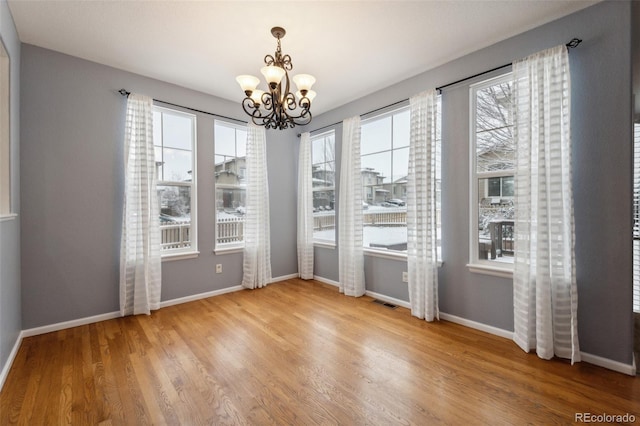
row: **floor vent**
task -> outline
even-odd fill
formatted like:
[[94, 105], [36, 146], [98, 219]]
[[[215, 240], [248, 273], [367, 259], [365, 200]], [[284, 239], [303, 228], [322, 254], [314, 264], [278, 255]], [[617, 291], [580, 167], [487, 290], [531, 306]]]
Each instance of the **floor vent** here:
[[375, 299], [371, 302], [381, 305], [390, 309], [396, 309], [397, 307], [398, 306], [393, 304], [377, 299]]

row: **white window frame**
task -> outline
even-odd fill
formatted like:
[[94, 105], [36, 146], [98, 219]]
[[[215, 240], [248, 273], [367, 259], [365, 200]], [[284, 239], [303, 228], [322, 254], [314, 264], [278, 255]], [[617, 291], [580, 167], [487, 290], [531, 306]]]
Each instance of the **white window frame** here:
[[[442, 231], [441, 217], [442, 203], [442, 165], [442, 96], [438, 95], [438, 127], [437, 136], [438, 134], [436, 152], [439, 157], [438, 161], [437, 170], [439, 184], [437, 188], [437, 227], [437, 234], [441, 239]], [[405, 260], [407, 259], [407, 252], [363, 246], [363, 251], [365, 255], [375, 257]], [[369, 122], [382, 119], [409, 110], [410, 112], [410, 107], [408, 104], [403, 106], [389, 110], [377, 115], [369, 117], [366, 119], [362, 120], [361, 126]], [[438, 266], [442, 266], [442, 250], [440, 244], [437, 249]], [[394, 148], [391, 148], [391, 161], [393, 164], [393, 152]], [[393, 121], [392, 119], [391, 133], [393, 136]], [[363, 201], [366, 201], [363, 193]], [[369, 152], [367, 155], [374, 154]]]
[[476, 129], [477, 91], [502, 83], [512, 82], [512, 73], [510, 72], [471, 85], [469, 90], [470, 102], [470, 138], [470, 148], [469, 152], [470, 158], [470, 182], [469, 180], [470, 189], [469, 193], [470, 199], [470, 218], [469, 263], [467, 266], [471, 272], [509, 278], [513, 277], [513, 263], [500, 262], [479, 258], [479, 233], [478, 220], [479, 216], [478, 195], [479, 180], [497, 177], [502, 177], [515, 176], [515, 170], [500, 170], [477, 173]]
[[[393, 259], [401, 259], [406, 260], [407, 256], [407, 252], [382, 248], [377, 248], [363, 245], [363, 251], [365, 255]], [[365, 126], [366, 124], [392, 117], [397, 114], [411, 110], [408, 104], [403, 106], [389, 110], [379, 114], [371, 116], [361, 121], [361, 127]], [[392, 118], [391, 123], [391, 132], [392, 140], [391, 149], [375, 152], [371, 152], [364, 155], [361, 154], [361, 158], [366, 155], [379, 154], [385, 152], [391, 152], [391, 164], [393, 167], [393, 160], [394, 150], [399, 149], [410, 149], [410, 145], [404, 146], [400, 148], [394, 148], [393, 140], [394, 126], [394, 121]], [[363, 193], [363, 202], [368, 203]], [[367, 142], [361, 139], [361, 145]], [[392, 175], [389, 179], [393, 179]], [[361, 166], [361, 173], [362, 171], [362, 164]], [[365, 213], [363, 210], [363, 217]]]
[[17, 216], [13, 211], [11, 180], [12, 167], [11, 152], [10, 88], [10, 58], [1, 38], [0, 41], [0, 222], [15, 219]]
[[[191, 119], [192, 137], [192, 164], [191, 183], [161, 180], [159, 175], [158, 177], [157, 186], [176, 186], [189, 187], [191, 191], [190, 222], [190, 247], [183, 248], [162, 250], [161, 255], [163, 261], [167, 261], [193, 258], [199, 255], [198, 247], [197, 206], [197, 120], [196, 115], [188, 113], [182, 111], [154, 105], [152, 110], [167, 114], [185, 117]], [[159, 144], [154, 140], [154, 146]], [[164, 149], [164, 142], [162, 146]]]
[[[337, 212], [335, 208], [335, 204], [336, 184], [335, 177], [337, 174], [335, 152], [335, 129], [334, 129], [311, 136], [312, 152], [312, 168], [313, 166], [313, 142], [320, 139], [325, 139], [325, 144], [328, 137], [332, 137], [333, 148], [334, 152], [334, 159], [332, 160], [334, 168], [334, 183], [333, 187], [312, 188], [312, 197], [314, 192], [323, 190], [326, 191], [334, 190], [334, 207], [333, 211], [334, 215], [334, 239], [324, 239], [315, 237], [315, 233], [313, 240], [315, 246], [320, 246], [324, 247], [335, 248], [337, 239], [336, 235], [337, 223], [338, 219]], [[324, 164], [328, 163], [326, 160]], [[314, 222], [315, 224], [315, 217]]]
[[[215, 181], [215, 175], [214, 178], [214, 224], [215, 228], [214, 235], [214, 246], [213, 251], [217, 254], [226, 254], [242, 252], [245, 244], [243, 239], [242, 241], [230, 243], [218, 243], [218, 215], [217, 204], [218, 206], [217, 191], [219, 186]], [[248, 132], [248, 128], [246, 124], [241, 124], [219, 119], [214, 119], [214, 170], [215, 168], [216, 143], [215, 138], [215, 126], [219, 125], [232, 128], [236, 131], [239, 130]], [[237, 131], [235, 134], [237, 145]], [[220, 186], [225, 188], [225, 185]]]

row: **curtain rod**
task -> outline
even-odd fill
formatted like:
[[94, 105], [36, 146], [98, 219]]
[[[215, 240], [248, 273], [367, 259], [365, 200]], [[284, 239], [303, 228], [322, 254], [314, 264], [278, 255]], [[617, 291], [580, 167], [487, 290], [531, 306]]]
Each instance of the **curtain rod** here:
[[[486, 74], [508, 67], [512, 65], [512, 63], [502, 65], [455, 81], [435, 88], [436, 91], [441, 93], [443, 89], [480, 76]], [[410, 99], [404, 99], [393, 103], [373, 110], [359, 115], [362, 117], [373, 113], [396, 105], [407, 101]], [[577, 47], [583, 40], [578, 38], [574, 38], [564, 45], [569, 49], [572, 49]], [[323, 126], [317, 129], [313, 130], [308, 133], [316, 132], [342, 123], [342, 121]], [[298, 133], [298, 137], [302, 136]]]
[[[153, 98], [153, 101], [156, 102], [181, 108], [196, 112], [205, 114], [213, 116], [242, 123], [247, 124], [247, 121], [241, 120], [234, 118], [201, 110], [169, 102]], [[124, 96], [128, 97], [132, 93], [124, 89], [121, 89], [117, 92]]]

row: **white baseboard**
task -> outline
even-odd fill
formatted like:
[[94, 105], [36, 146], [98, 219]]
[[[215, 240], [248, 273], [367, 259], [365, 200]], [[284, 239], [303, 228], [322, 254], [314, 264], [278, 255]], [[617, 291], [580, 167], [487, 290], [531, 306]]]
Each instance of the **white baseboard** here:
[[381, 301], [405, 308], [410, 309], [411, 307], [409, 302], [399, 299], [391, 297], [385, 295], [370, 291], [366, 291], [364, 294], [375, 299], [381, 300]]
[[313, 279], [320, 282], [331, 285], [337, 287], [339, 287], [339, 282], [335, 281], [325, 278], [315, 275], [314, 275]]
[[238, 286], [234, 286], [208, 292], [193, 295], [161, 302], [160, 307], [161, 308], [180, 304], [198, 300], [211, 297], [242, 290], [245, 288], [240, 285], [236, 285]]
[[66, 329], [89, 324], [121, 317], [120, 311], [108, 313], [62, 322], [44, 326], [27, 329], [22, 331], [23, 337], [29, 337], [47, 333]]
[[298, 278], [299, 276], [298, 272], [293, 274], [290, 274], [277, 277], [272, 277], [272, 279], [270, 283], [276, 283], [274, 282], [284, 281], [289, 279]]
[[0, 391], [2, 390], [3, 386], [11, 368], [21, 344], [24, 336], [23, 333], [25, 332], [20, 332], [17, 339], [1, 372], [0, 373]]
[[513, 339], [513, 332], [467, 319], [446, 313], [440, 312], [439, 317], [441, 319], [481, 331], [494, 335], [508, 339]]
[[626, 364], [616, 361], [594, 355], [589, 353], [581, 352], [581, 360], [588, 363], [628, 375], [635, 376], [636, 372], [635, 359], [632, 364]]

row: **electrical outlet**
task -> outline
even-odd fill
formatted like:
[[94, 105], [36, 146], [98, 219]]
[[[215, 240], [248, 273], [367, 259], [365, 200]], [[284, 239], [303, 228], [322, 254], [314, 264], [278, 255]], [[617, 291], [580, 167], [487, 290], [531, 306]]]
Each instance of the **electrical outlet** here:
[[402, 281], [408, 283], [408, 272], [404, 271], [402, 273]]
[[222, 273], [222, 264], [216, 264], [216, 273], [218, 274]]

